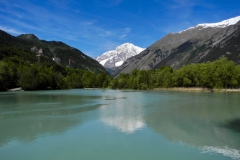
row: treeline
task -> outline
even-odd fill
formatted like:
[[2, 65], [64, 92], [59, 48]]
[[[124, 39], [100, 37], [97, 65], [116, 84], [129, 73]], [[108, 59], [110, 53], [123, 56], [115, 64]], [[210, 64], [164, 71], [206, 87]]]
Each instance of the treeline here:
[[133, 70], [131, 74], [122, 73], [116, 78], [110, 77], [106, 72], [98, 73], [94, 73], [89, 71], [77, 69], [66, 68], [56, 64], [55, 65], [46, 62], [39, 65], [36, 63], [30, 63], [17, 58], [9, 58], [0, 60], [0, 90], [5, 91], [12, 88], [20, 87], [24, 90], [36, 90], [59, 89], [82, 88], [101, 88], [124, 89], [147, 89], [160, 88], [183, 87], [198, 87], [211, 89], [216, 88], [240, 88], [240, 66], [236, 65], [231, 61], [229, 61], [225, 58], [212, 62], [197, 64], [192, 64], [184, 66], [177, 70], [167, 66], [162, 67], [158, 69], [154, 69], [146, 71], [144, 70]]
[[54, 65], [50, 63], [45, 62], [40, 65], [36, 63], [27, 63], [24, 61], [15, 57], [16, 58], [5, 59], [0, 61], [0, 91], [5, 91], [12, 88], [20, 87], [24, 90], [37, 90], [60, 89], [83, 88], [104, 88], [108, 87], [111, 80], [111, 78], [106, 72], [98, 73], [100, 74], [93, 73], [89, 71], [78, 69], [66, 68], [56, 64]]
[[240, 88], [240, 66], [236, 65], [232, 61], [228, 61], [226, 58], [222, 58], [217, 61], [198, 64], [192, 64], [184, 66], [178, 70], [174, 70], [173, 68], [166, 66], [162, 67], [159, 69], [146, 71], [144, 70], [133, 70], [131, 74], [127, 74], [121, 73], [118, 78], [113, 79], [110, 84], [110, 88], [116, 88], [121, 89], [125, 88], [132, 89], [147, 89], [160, 88], [183, 87], [198, 87], [211, 89], [216, 88]]

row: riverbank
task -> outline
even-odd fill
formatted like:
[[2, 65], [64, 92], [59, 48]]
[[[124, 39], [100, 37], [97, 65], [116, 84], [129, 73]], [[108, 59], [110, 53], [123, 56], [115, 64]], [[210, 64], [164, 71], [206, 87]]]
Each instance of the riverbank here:
[[240, 88], [236, 89], [218, 89], [214, 88], [216, 89], [201, 88], [193, 87], [194, 88], [179, 87], [175, 87], [173, 88], [156, 88], [153, 90], [163, 90], [178, 91], [182, 91], [197, 92], [240, 92]]
[[[239, 92], [240, 94], [240, 88], [236, 89], [215, 89], [217, 88], [213, 89], [203, 88], [194, 87], [190, 88], [184, 87], [175, 87], [171, 88], [155, 88], [150, 90], [159, 90], [174, 91], [190, 92]], [[23, 88], [13, 88], [15, 89], [10, 89], [7, 91], [25, 91], [21, 89]], [[89, 90], [102, 89], [104, 88], [82, 88], [82, 89]], [[103, 89], [111, 89], [109, 88], [105, 88]]]

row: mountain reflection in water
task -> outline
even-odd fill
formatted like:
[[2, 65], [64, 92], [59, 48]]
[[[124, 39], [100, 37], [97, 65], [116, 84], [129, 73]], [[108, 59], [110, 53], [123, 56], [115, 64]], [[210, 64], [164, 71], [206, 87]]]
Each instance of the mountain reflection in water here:
[[33, 93], [25, 92], [27, 93], [15, 94], [11, 95], [11, 100], [8, 98], [1, 97], [1, 106], [0, 119], [2, 119], [0, 126], [1, 130], [0, 135], [0, 146], [5, 144], [13, 139], [27, 142], [31, 142], [40, 136], [46, 134], [51, 135], [55, 134], [59, 134], [70, 129], [71, 128], [91, 119], [97, 115], [92, 114], [90, 115], [84, 113], [95, 110], [101, 107], [101, 104], [96, 104], [92, 103], [93, 97], [73, 95], [63, 95], [54, 93], [53, 95], [43, 92], [37, 92], [37, 94]]
[[[145, 121], [143, 117], [143, 111], [142, 107], [144, 107], [138, 103], [134, 102], [130, 99], [124, 98], [126, 99], [115, 99], [112, 103], [107, 106], [101, 107], [100, 114], [100, 120], [106, 124], [115, 128], [124, 133], [131, 134], [145, 126]], [[137, 95], [140, 96], [139, 99], [141, 95]]]
[[197, 160], [205, 159], [209, 160], [240, 159], [240, 136], [239, 127], [240, 121], [239, 94], [235, 93], [194, 93], [167, 91], [153, 91], [99, 90], [65, 90], [67, 91], [20, 92], [16, 93], [8, 92], [0, 94], [0, 151], [1, 159], [24, 159], [29, 160], [42, 155], [39, 159], [58, 159], [69, 157], [68, 159], [138, 159], [190, 159], [193, 157]]
[[185, 143], [194, 147], [196, 147], [203, 151], [203, 153], [219, 153], [229, 157], [237, 159], [240, 158], [240, 132], [235, 131], [237, 127], [235, 126], [239, 124], [239, 119], [235, 117], [240, 117], [240, 108], [237, 104], [236, 99], [230, 99], [232, 98], [230, 93], [227, 95], [219, 93], [219, 94], [206, 94], [206, 96], [196, 93], [192, 94], [182, 93], [189, 97], [178, 99], [172, 99], [170, 104], [166, 105], [160, 110], [154, 112], [146, 116], [146, 122], [148, 126], [158, 133], [170, 140], [173, 141]]

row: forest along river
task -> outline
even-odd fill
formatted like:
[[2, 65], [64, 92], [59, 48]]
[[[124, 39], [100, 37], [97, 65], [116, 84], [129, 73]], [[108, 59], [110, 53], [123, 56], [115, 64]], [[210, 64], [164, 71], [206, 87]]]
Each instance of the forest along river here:
[[175, 160], [185, 160], [189, 159], [200, 160], [211, 160], [240, 159], [240, 97], [239, 93], [217, 93], [195, 92], [155, 91], [108, 90], [63, 90], [59, 91], [14, 92], [4, 92], [0, 93], [0, 160], [17, 160], [21, 159], [28, 160], [67, 160], [65, 159], [77, 160], [81, 159], [86, 160], [147, 160]]

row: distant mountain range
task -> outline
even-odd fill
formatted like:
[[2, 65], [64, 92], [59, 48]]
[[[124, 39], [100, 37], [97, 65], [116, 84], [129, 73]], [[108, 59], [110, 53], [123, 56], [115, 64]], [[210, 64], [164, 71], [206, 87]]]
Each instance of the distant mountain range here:
[[115, 50], [106, 52], [100, 56], [95, 58], [95, 60], [89, 57], [77, 49], [62, 43], [64, 42], [39, 40], [39, 38], [33, 34], [23, 34], [15, 37], [1, 30], [0, 31], [0, 60], [11, 57], [20, 57], [30, 63], [36, 63], [39, 59], [43, 62], [47, 62], [60, 64], [62, 66], [67, 67], [78, 68], [95, 72], [100, 72], [106, 70], [104, 69], [113, 71], [113, 76], [117, 76], [121, 73], [130, 73], [135, 69], [144, 70], [155, 69], [164, 66], [170, 66], [177, 69], [184, 65], [194, 63], [199, 63], [216, 60], [224, 56], [238, 64], [240, 64], [240, 16], [238, 16], [221, 22], [200, 24], [177, 33], [172, 33], [168, 34], [164, 37], [145, 49], [135, 46], [130, 43], [126, 43], [116, 48]]
[[199, 63], [208, 61], [212, 61], [220, 58], [224, 56], [238, 64], [240, 64], [240, 16], [216, 23], [211, 23], [199, 24], [193, 27], [191, 27], [178, 33], [171, 33], [167, 35], [144, 50], [139, 54], [132, 57], [126, 60], [121, 66], [117, 68], [113, 74], [115, 76], [121, 73], [131, 73], [131, 71], [135, 69], [144, 70], [148, 70], [152, 68], [158, 68], [161, 66], [170, 66], [176, 69], [184, 65], [194, 63]]
[[1, 30], [0, 31], [0, 60], [4, 58], [17, 57], [21, 58], [25, 61], [29, 61], [31, 63], [37, 62], [38, 57], [41, 62], [57, 63], [65, 67], [78, 68], [95, 72], [100, 72], [105, 70], [97, 61], [89, 57], [76, 48], [71, 47], [67, 45], [62, 42], [52, 41], [39, 40], [39, 38], [33, 34], [23, 34], [15, 37]]
[[129, 58], [138, 54], [144, 50], [144, 48], [141, 48], [130, 43], [125, 43], [119, 46], [114, 50], [108, 51], [104, 53], [100, 56], [95, 58], [98, 62], [106, 68], [113, 69], [113, 68], [121, 66], [124, 62], [125, 61]]

